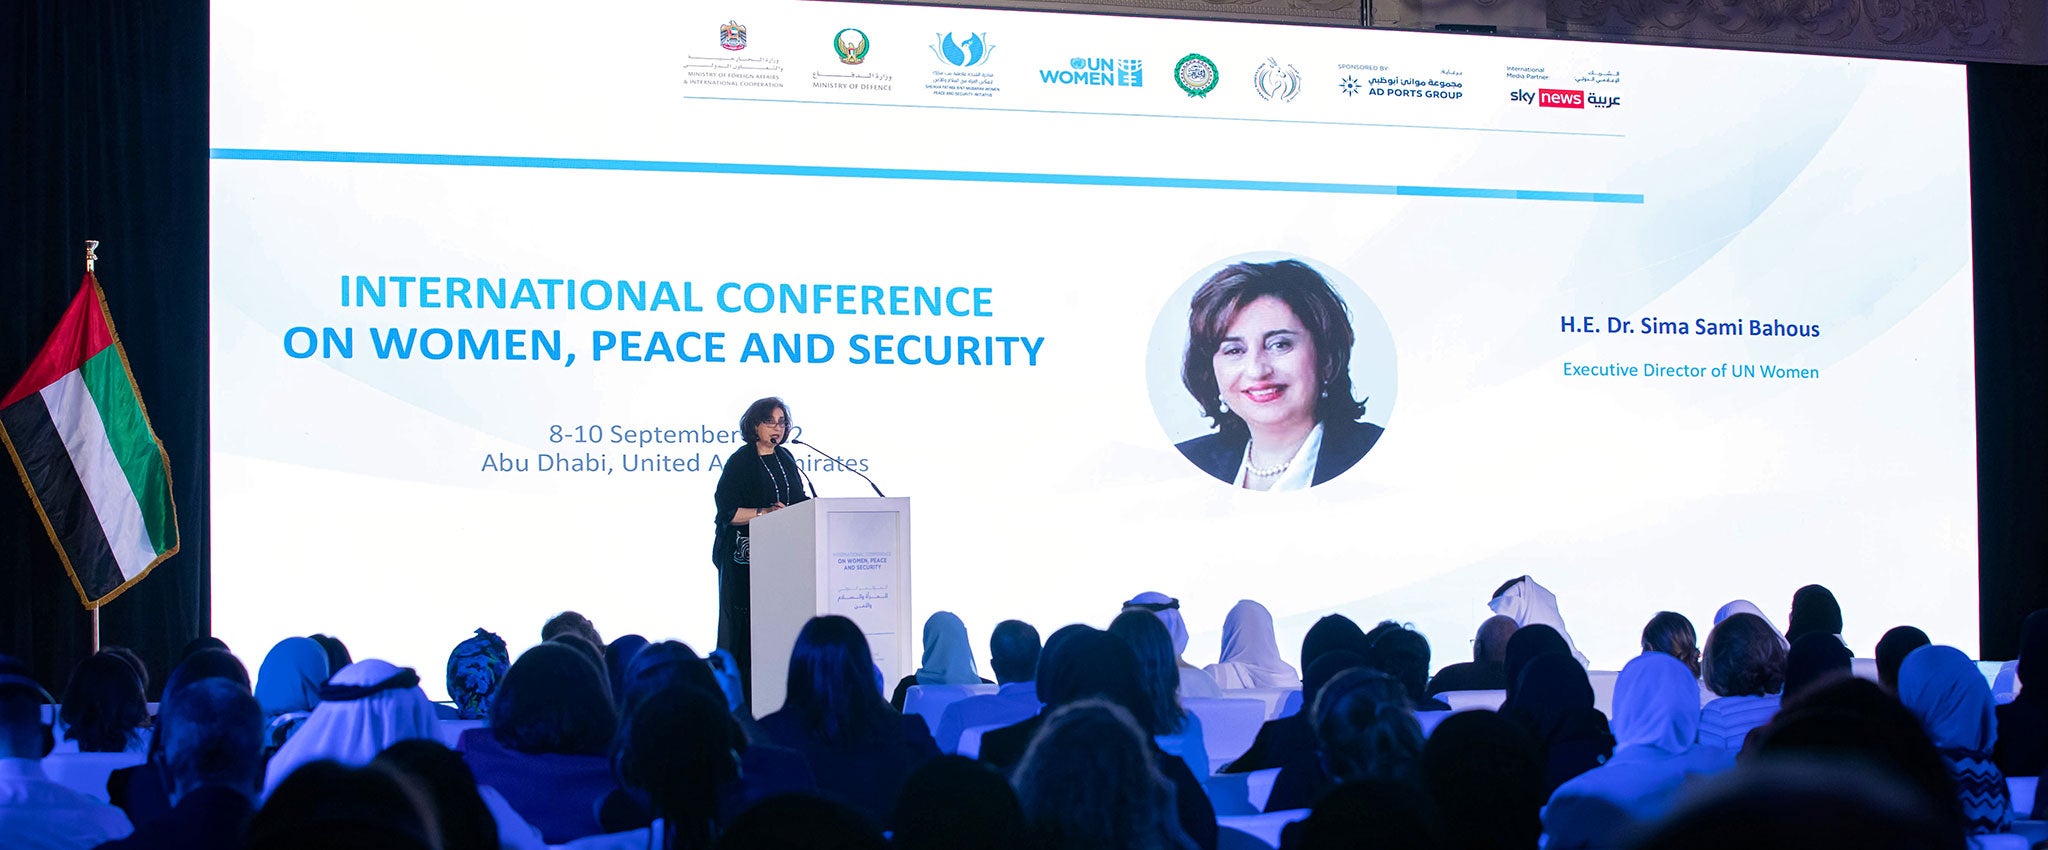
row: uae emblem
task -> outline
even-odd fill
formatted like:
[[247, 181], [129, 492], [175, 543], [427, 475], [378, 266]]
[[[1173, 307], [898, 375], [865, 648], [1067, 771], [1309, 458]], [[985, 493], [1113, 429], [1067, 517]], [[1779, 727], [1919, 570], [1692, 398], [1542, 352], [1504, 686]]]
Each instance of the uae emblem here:
[[847, 28], [839, 31], [835, 36], [835, 49], [842, 63], [850, 65], [860, 65], [869, 51], [870, 45], [867, 36], [859, 29]]
[[1175, 81], [1190, 97], [1204, 97], [1217, 86], [1218, 72], [1214, 63], [1204, 55], [1191, 53], [1179, 60], [1175, 68]]
[[721, 25], [719, 29], [720, 33], [719, 43], [724, 49], [732, 51], [744, 50], [747, 45], [747, 28], [731, 19], [727, 24]]

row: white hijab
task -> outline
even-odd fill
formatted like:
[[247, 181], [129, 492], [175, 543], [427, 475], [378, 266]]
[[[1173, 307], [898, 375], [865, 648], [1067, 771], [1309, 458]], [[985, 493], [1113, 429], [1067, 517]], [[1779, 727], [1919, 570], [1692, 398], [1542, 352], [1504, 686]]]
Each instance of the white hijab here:
[[1611, 727], [1618, 753], [1624, 748], [1651, 747], [1670, 755], [1679, 755], [1691, 748], [1697, 736], [1701, 710], [1698, 685], [1687, 666], [1670, 655], [1657, 652], [1645, 652], [1625, 665], [1616, 680]]
[[[383, 690], [358, 699], [322, 699], [302, 726], [268, 762], [263, 791], [265, 799], [294, 769], [314, 761], [330, 758], [352, 767], [364, 766], [389, 745], [412, 738], [436, 738], [438, 721], [432, 705], [417, 684]], [[390, 680], [407, 672], [383, 660], [365, 659], [343, 668], [329, 679], [329, 686], [370, 687]]]
[[1220, 661], [1205, 669], [1222, 689], [1299, 687], [1302, 683], [1298, 672], [1281, 658], [1272, 616], [1264, 606], [1253, 600], [1240, 600], [1229, 612], [1224, 623]]
[[1742, 599], [1736, 599], [1723, 606], [1716, 612], [1713, 622], [1716, 627], [1730, 617], [1739, 613], [1747, 613], [1757, 616], [1767, 624], [1777, 636], [1782, 647], [1789, 650], [1789, 642], [1771, 620], [1752, 602]]
[[1510, 585], [1488, 603], [1495, 613], [1513, 618], [1519, 627], [1540, 624], [1550, 626], [1564, 639], [1574, 658], [1582, 666], [1589, 666], [1589, 661], [1577, 648], [1563, 622], [1555, 595], [1526, 575]]

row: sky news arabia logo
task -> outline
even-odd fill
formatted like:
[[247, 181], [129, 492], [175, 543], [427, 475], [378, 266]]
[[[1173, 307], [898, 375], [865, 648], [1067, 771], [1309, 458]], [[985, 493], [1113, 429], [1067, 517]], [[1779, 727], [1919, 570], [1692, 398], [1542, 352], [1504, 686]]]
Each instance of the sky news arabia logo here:
[[1176, 63], [1174, 77], [1177, 84], [1191, 97], [1204, 97], [1214, 89], [1218, 82], [1218, 71], [1216, 66], [1210, 59], [1200, 54], [1192, 53], [1185, 56]]
[[941, 61], [947, 65], [959, 68], [969, 68], [981, 65], [992, 56], [992, 46], [988, 44], [986, 33], [972, 33], [964, 40], [959, 39], [952, 33], [936, 34], [932, 50]]
[[719, 26], [719, 43], [722, 48], [731, 51], [737, 51], [744, 50], [747, 45], [747, 28], [735, 20], [729, 20], [729, 23]]
[[1143, 59], [1117, 59], [1093, 57], [1077, 57], [1070, 60], [1068, 68], [1054, 69], [1043, 69], [1039, 72], [1042, 83], [1060, 85], [1122, 87], [1143, 87]]
[[1298, 94], [1301, 86], [1301, 75], [1294, 66], [1278, 63], [1276, 59], [1270, 57], [1255, 70], [1253, 77], [1254, 86], [1261, 98], [1268, 101], [1289, 102]]
[[1526, 90], [1518, 90], [1511, 93], [1510, 98], [1513, 102], [1549, 108], [1584, 109], [1589, 108], [1605, 109], [1619, 106], [1621, 99], [1619, 95], [1603, 95], [1582, 90], [1539, 89], [1533, 92]]
[[863, 62], [870, 49], [870, 43], [865, 33], [858, 29], [846, 28], [835, 34], [834, 48], [842, 64], [857, 65]]

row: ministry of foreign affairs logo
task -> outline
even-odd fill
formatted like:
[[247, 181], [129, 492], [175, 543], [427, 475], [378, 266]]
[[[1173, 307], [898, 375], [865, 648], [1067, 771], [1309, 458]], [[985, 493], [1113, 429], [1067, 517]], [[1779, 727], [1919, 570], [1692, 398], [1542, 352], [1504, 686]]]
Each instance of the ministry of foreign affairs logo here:
[[720, 35], [719, 42], [722, 48], [732, 51], [744, 50], [747, 45], [747, 28], [734, 20], [730, 20], [727, 24], [721, 25], [719, 29]]
[[1191, 53], [1179, 60], [1175, 67], [1175, 82], [1191, 97], [1204, 97], [1216, 87], [1218, 80], [1218, 72], [1214, 63], [1202, 54]]

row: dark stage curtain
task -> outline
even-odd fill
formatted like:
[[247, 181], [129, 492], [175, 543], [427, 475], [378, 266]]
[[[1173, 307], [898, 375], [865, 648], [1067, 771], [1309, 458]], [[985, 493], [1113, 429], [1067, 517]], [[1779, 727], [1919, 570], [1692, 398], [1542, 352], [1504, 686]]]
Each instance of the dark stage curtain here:
[[[83, 0], [13, 0], [0, 13], [0, 63], [6, 68], [7, 126], [0, 168], [5, 184], [4, 269], [0, 269], [0, 384], [13, 385], [50, 332], [83, 276], [84, 240], [101, 240], [98, 273], [150, 416], [169, 456], [183, 548], [146, 579], [101, 609], [102, 642], [135, 648], [153, 669], [153, 688], [160, 686], [175, 651], [208, 629], [207, 320], [207, 11], [204, 3]], [[72, 666], [90, 650], [90, 623], [10, 462], [0, 466], [0, 651], [27, 660], [41, 680], [60, 692]], [[245, 657], [259, 658], [263, 648], [239, 647]]]

